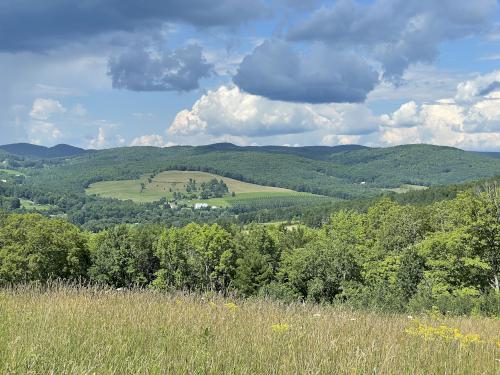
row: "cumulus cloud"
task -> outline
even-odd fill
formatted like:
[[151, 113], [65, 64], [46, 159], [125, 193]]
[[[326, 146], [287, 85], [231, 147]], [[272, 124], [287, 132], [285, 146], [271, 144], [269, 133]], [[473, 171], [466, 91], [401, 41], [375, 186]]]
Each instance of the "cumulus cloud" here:
[[125, 140], [120, 134], [116, 134], [117, 124], [108, 123], [105, 121], [98, 121], [103, 125], [98, 128], [98, 133], [95, 137], [91, 137], [88, 142], [87, 147], [91, 149], [100, 149], [112, 147], [117, 147], [125, 145]]
[[484, 100], [481, 100], [464, 110], [465, 114], [464, 119], [463, 130], [466, 132], [500, 132], [500, 87], [494, 93]]
[[133, 146], [149, 146], [160, 147], [164, 147], [167, 145], [164, 139], [161, 135], [153, 134], [151, 135], [145, 135], [138, 137], [134, 139], [133, 140], [130, 145]]
[[417, 126], [421, 120], [419, 110], [417, 104], [413, 101], [404, 104], [397, 110], [391, 115], [384, 114], [380, 117], [383, 123], [389, 126], [396, 127], [410, 127]]
[[300, 53], [285, 41], [275, 40], [265, 42], [244, 58], [233, 80], [242, 89], [252, 94], [264, 96], [270, 99], [294, 102], [319, 103], [328, 103], [363, 102], [368, 94], [378, 82], [378, 73], [365, 61], [353, 54], [339, 54], [334, 50], [318, 44], [313, 45], [307, 53]]
[[[117, 132], [119, 125], [100, 119], [94, 119], [88, 115], [88, 111], [86, 107], [79, 103], [67, 109], [64, 104], [57, 100], [42, 98], [36, 98], [30, 108], [20, 107], [22, 111], [19, 115], [16, 125], [24, 132], [24, 139], [32, 143], [47, 145], [53, 145], [57, 143], [67, 143], [85, 147], [100, 148], [123, 145], [125, 141]], [[95, 131], [99, 133], [94, 136], [82, 136], [82, 134], [87, 134]]]
[[[499, 72], [494, 72], [463, 83], [458, 85], [456, 97], [461, 100], [451, 99], [445, 99], [431, 103], [423, 103], [419, 105], [414, 102], [405, 103], [398, 109], [391, 114], [381, 116], [383, 127], [378, 135], [381, 143], [386, 144], [417, 143], [425, 143], [440, 144], [473, 149], [498, 149], [500, 142], [500, 87], [495, 84]], [[483, 90], [485, 86], [489, 90]]]
[[49, 122], [41, 121], [33, 121], [28, 128], [28, 135], [30, 143], [39, 144], [52, 144], [62, 137], [62, 132], [53, 124]]
[[105, 129], [101, 127], [98, 130], [98, 134], [95, 138], [91, 139], [88, 145], [89, 148], [93, 149], [97, 149], [104, 148], [108, 143], [106, 137]]
[[381, 63], [386, 76], [390, 78], [399, 78], [410, 64], [418, 62], [430, 62], [436, 58], [439, 44], [444, 41], [456, 39], [486, 31], [492, 20], [498, 5], [496, 0], [445, 0], [441, 1], [427, 0], [379, 0], [365, 4], [352, 0], [339, 0], [329, 7], [323, 7], [314, 12], [309, 19], [291, 28], [287, 39], [297, 41], [321, 41], [336, 49], [363, 49]]
[[[66, 113], [66, 108], [57, 100], [41, 98], [38, 98], [34, 100], [28, 119], [24, 127], [27, 134], [28, 141], [35, 144], [54, 144], [63, 137], [62, 131], [50, 120], [52, 117]], [[20, 118], [18, 123], [21, 124]]]
[[473, 79], [462, 82], [458, 85], [457, 90], [455, 97], [456, 101], [462, 103], [470, 103], [476, 101], [482, 97], [487, 95], [499, 89], [500, 89], [500, 71], [495, 71], [488, 74], [478, 76]]
[[37, 98], [34, 102], [30, 114], [31, 118], [38, 120], [46, 120], [54, 115], [61, 114], [66, 112], [66, 110], [60, 102], [56, 100], [51, 99]]
[[323, 136], [321, 140], [322, 144], [330, 146], [343, 145], [358, 144], [362, 138], [358, 135], [342, 135], [332, 134], [328, 134], [324, 136]]
[[235, 86], [231, 87], [222, 86], [216, 90], [210, 91], [196, 102], [190, 110], [184, 110], [178, 113], [168, 130], [170, 134], [184, 136], [203, 134], [219, 137], [224, 135], [250, 137], [266, 137], [284, 134], [298, 134], [321, 129], [328, 129], [343, 134], [352, 134], [369, 133], [376, 129], [376, 119], [367, 108], [354, 105], [308, 105], [278, 101], [273, 101], [260, 96], [245, 93]]
[[171, 51], [165, 49], [158, 45], [148, 45], [144, 46], [134, 45], [122, 54], [111, 58], [109, 62], [109, 69], [108, 74], [111, 78], [113, 87], [138, 91], [189, 91], [199, 87], [199, 80], [204, 77], [208, 77], [212, 72], [213, 66], [207, 62], [203, 56], [201, 46], [191, 45]]
[[[261, 144], [323, 144], [327, 145], [350, 144], [363, 144], [371, 146], [388, 146], [410, 143], [426, 143], [451, 146], [468, 149], [485, 150], [500, 150], [500, 88], [495, 85], [498, 72], [493, 72], [459, 84], [453, 96], [432, 101], [408, 101], [392, 112], [376, 116], [366, 104], [306, 104], [275, 101], [241, 91], [238, 87], [223, 86], [202, 96], [191, 109], [179, 112], [168, 131], [172, 139], [186, 143], [210, 143], [218, 141], [228, 141], [245, 145], [257, 142]], [[474, 88], [468, 102], [455, 100], [455, 96], [461, 96], [465, 86]], [[488, 93], [484, 94], [484, 87], [489, 87]]]
[[226, 26], [232, 27], [269, 14], [268, 8], [262, 1], [222, 0], [216, 2], [209, 0], [173, 0], [141, 2], [134, 0], [107, 0], [75, 2], [63, 0], [40, 1], [34, 2], [27, 0], [3, 0], [0, 9], [0, 51], [14, 52], [23, 51], [39, 52], [58, 47], [65, 43], [85, 40], [96, 35], [118, 31], [132, 32], [146, 29], [159, 28], [164, 22], [183, 22], [199, 27]]

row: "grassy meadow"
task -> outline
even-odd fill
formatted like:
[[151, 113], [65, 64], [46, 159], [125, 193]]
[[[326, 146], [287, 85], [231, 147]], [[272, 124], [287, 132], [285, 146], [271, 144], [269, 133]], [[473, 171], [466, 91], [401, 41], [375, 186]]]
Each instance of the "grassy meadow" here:
[[25, 210], [43, 211], [47, 211], [54, 208], [56, 206], [45, 204], [37, 204], [32, 201], [25, 199], [20, 199], [21, 204], [22, 208], [27, 209]]
[[25, 174], [17, 170], [5, 169], [0, 168], [0, 174], [12, 175], [17, 176], [25, 176]]
[[391, 188], [381, 189], [387, 191], [392, 191], [399, 194], [403, 194], [412, 191], [425, 190], [429, 188], [427, 186], [415, 185], [408, 184], [404, 184], [399, 187], [395, 188]]
[[[222, 198], [215, 198], [201, 201], [211, 204], [224, 207], [230, 205], [235, 198], [240, 199], [252, 199], [264, 197], [314, 196], [311, 194], [297, 192], [289, 189], [259, 185], [245, 182], [209, 173], [197, 171], [166, 171], [160, 173], [153, 178], [149, 184], [147, 174], [136, 180], [104, 181], [92, 184], [89, 187], [86, 191], [87, 194], [123, 200], [131, 200], [140, 203], [152, 202], [160, 200], [162, 198], [172, 199], [173, 192], [177, 192], [186, 193], [186, 186], [190, 178], [195, 179], [198, 184], [209, 181], [214, 178], [223, 180], [228, 187], [230, 193], [234, 192], [236, 197], [227, 196]], [[141, 183], [144, 184], [144, 188], [141, 192]], [[193, 200], [191, 203], [198, 202]]]
[[262, 300], [237, 301], [197, 296], [167, 295], [145, 291], [124, 291], [61, 287], [54, 287], [43, 292], [32, 287], [0, 291], [0, 373], [5, 374], [332, 374], [498, 374], [500, 367], [500, 320], [484, 318], [446, 318], [435, 316], [412, 317], [350, 311], [342, 308], [305, 304], [288, 305]]

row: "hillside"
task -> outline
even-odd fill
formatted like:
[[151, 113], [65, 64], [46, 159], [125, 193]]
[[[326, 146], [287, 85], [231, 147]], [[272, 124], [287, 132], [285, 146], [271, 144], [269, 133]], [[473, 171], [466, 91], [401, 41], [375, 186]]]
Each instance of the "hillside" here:
[[386, 148], [333, 147], [321, 148], [240, 147], [228, 144], [197, 147], [183, 146], [165, 148], [139, 147], [108, 149], [78, 156], [47, 170], [33, 171], [41, 183], [52, 185], [54, 189], [61, 189], [82, 192], [91, 182], [136, 179], [147, 173], [168, 170], [183, 170], [204, 171], [246, 182], [348, 199], [379, 195], [387, 188], [398, 188], [402, 185], [414, 185], [431, 186], [458, 183], [495, 176], [500, 173], [500, 160], [455, 148], [426, 145], [409, 145]]
[[[52, 207], [46, 213], [50, 215], [65, 215], [72, 222], [95, 231], [120, 223], [164, 223], [170, 225], [182, 225], [191, 221], [244, 223], [288, 220], [304, 222], [316, 226], [321, 224], [332, 212], [341, 208], [365, 208], [368, 203], [383, 195], [394, 195], [397, 200], [417, 203], [448, 199], [465, 187], [460, 184], [498, 176], [500, 171], [500, 159], [474, 152], [468, 152], [454, 148], [425, 145], [409, 145], [387, 148], [370, 148], [359, 146], [313, 147], [284, 147], [280, 146], [240, 147], [230, 144], [217, 144], [205, 146], [180, 146], [164, 148], [148, 147], [130, 147], [101, 150], [70, 157], [45, 159], [9, 154], [0, 149], [4, 169], [12, 170], [24, 177], [1, 177], [8, 182], [0, 185], [0, 197], [4, 197], [2, 205], [8, 209], [18, 203], [12, 198], [33, 202], [34, 207]], [[176, 196], [176, 209], [166, 210], [164, 205], [157, 203], [163, 198], [172, 201], [174, 189], [159, 182], [148, 184], [148, 177], [172, 173], [172, 171], [185, 171], [192, 174], [203, 172], [215, 175], [220, 179], [256, 185], [265, 190], [273, 187], [292, 190], [293, 194], [275, 194], [259, 192], [211, 197], [209, 203], [226, 209], [198, 212], [189, 209], [197, 200], [196, 196]], [[141, 193], [141, 181], [145, 185]], [[187, 193], [183, 190], [176, 193]]]
[[368, 147], [359, 145], [318, 146], [304, 146], [300, 147], [280, 146], [239, 146], [229, 143], [219, 143], [215, 144], [196, 147], [200, 153], [203, 153], [217, 151], [242, 151], [257, 152], [294, 155], [317, 160], [328, 160], [333, 154], [365, 149], [369, 149]]
[[[165, 171], [153, 176], [146, 175], [134, 180], [103, 181], [92, 184], [86, 190], [86, 194], [125, 200], [131, 200], [137, 202], [151, 202], [158, 201], [163, 198], [171, 201], [176, 194], [184, 196], [178, 200], [187, 200], [191, 205], [195, 203], [206, 203], [219, 206], [228, 206], [234, 201], [272, 197], [276, 198], [305, 196], [314, 198], [313, 194], [299, 193], [288, 189], [252, 184], [204, 172], [196, 171]], [[229, 190], [218, 197], [208, 197], [204, 199], [199, 198], [202, 192], [202, 184], [208, 183], [213, 179], [224, 182]]]
[[52, 147], [48, 147], [42, 146], [26, 143], [18, 143], [16, 144], [12, 144], [0, 146], [0, 150], [1, 149], [11, 154], [22, 156], [29, 156], [41, 158], [50, 158], [67, 157], [79, 155], [89, 152], [83, 149], [69, 145], [64, 144], [60, 144]]

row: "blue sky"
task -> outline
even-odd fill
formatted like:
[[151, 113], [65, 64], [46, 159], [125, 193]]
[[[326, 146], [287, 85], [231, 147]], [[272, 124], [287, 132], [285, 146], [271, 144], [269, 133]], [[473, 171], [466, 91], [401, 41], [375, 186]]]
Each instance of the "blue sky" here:
[[430, 143], [476, 150], [500, 150], [500, 7], [497, 0], [445, 0], [305, 1], [177, 0], [138, 2], [131, 0], [88, 0], [75, 3], [64, 0], [3, 0], [0, 12], [0, 143], [29, 142], [46, 145], [66, 143], [88, 148], [102, 148], [133, 145], [161, 146], [231, 142], [243, 145], [332, 145], [354, 143], [376, 146], [389, 146], [407, 143]]

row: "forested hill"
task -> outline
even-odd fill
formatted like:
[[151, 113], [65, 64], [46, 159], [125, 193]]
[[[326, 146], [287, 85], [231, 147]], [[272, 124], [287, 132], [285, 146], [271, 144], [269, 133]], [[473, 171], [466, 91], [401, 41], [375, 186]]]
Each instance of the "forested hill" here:
[[0, 149], [14, 155], [35, 157], [42, 158], [50, 158], [67, 157], [79, 155], [89, 152], [89, 151], [76, 147], [70, 145], [62, 144], [57, 145], [49, 148], [49, 147], [42, 146], [26, 143], [15, 143], [17, 144], [12, 144], [0, 146]]
[[426, 186], [445, 185], [487, 178], [500, 174], [500, 160], [474, 152], [469, 152], [454, 148], [428, 145], [408, 145], [386, 148], [371, 148], [360, 146], [312, 147], [281, 147], [277, 146], [255, 147], [240, 147], [230, 144], [215, 144], [206, 146], [180, 146], [164, 148], [146, 147], [131, 147], [102, 150], [80, 155], [51, 164], [51, 168], [33, 169], [28, 173], [36, 176], [36, 184], [42, 184], [53, 191], [65, 191], [82, 192], [90, 183], [106, 180], [135, 179], [144, 174], [173, 169], [206, 171], [243, 181], [348, 199], [373, 196], [383, 193], [382, 189], [395, 188], [405, 184]]
[[295, 155], [317, 160], [328, 160], [331, 156], [335, 154], [364, 149], [369, 149], [368, 147], [360, 145], [349, 145], [327, 146], [305, 146], [301, 147], [279, 146], [239, 146], [229, 143], [217, 143], [214, 144], [197, 147], [198, 151], [203, 153], [209, 151], [245, 151], [269, 153]]

